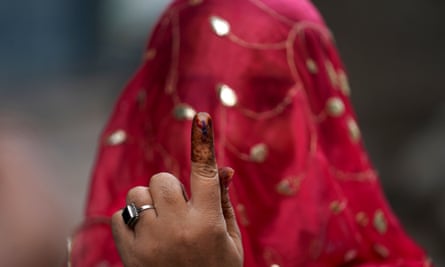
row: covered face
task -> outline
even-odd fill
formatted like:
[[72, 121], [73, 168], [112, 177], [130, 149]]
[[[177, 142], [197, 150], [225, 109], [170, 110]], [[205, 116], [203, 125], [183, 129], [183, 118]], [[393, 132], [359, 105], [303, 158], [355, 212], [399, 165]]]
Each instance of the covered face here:
[[332, 42], [332, 37], [313, 6], [307, 1], [214, 0], [202, 1], [174, 1], [160, 19], [145, 52], [144, 63], [121, 96], [101, 139], [100, 153], [95, 168], [88, 205], [86, 223], [77, 234], [74, 244], [74, 266], [94, 266], [102, 261], [114, 266], [120, 266], [107, 221], [110, 215], [124, 205], [126, 192], [133, 186], [147, 184], [150, 177], [160, 171], [173, 172], [188, 189], [190, 168], [190, 132], [191, 120], [197, 111], [205, 111], [213, 116], [218, 164], [231, 166], [236, 172], [230, 193], [241, 229], [245, 251], [245, 266], [338, 266], [352, 262], [381, 261], [393, 260], [403, 255], [423, 263], [423, 253], [405, 236], [384, 200], [377, 179], [361, 143], [359, 130], [348, 98], [349, 88], [346, 75]]

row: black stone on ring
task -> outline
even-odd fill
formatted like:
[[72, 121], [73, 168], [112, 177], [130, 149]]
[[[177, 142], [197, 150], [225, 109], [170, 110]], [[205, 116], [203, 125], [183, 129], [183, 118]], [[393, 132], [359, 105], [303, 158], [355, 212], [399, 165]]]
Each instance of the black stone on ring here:
[[149, 209], [154, 209], [156, 208], [152, 205], [144, 205], [138, 209], [133, 202], [129, 204], [123, 209], [122, 216], [125, 223], [127, 225], [131, 228], [135, 228], [134, 227], [139, 218], [139, 214], [143, 211]]

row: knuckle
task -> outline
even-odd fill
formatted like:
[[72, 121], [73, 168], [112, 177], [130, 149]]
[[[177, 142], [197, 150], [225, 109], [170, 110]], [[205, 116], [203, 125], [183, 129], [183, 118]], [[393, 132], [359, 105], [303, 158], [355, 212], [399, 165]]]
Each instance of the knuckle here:
[[160, 194], [165, 202], [169, 204], [173, 204], [177, 203], [178, 199], [178, 195], [171, 187], [167, 185], [164, 185], [159, 188], [160, 192]]
[[208, 178], [215, 178], [218, 173], [218, 169], [214, 166], [208, 164], [195, 162], [193, 168], [195, 172], [195, 174], [199, 176], [199, 177]]
[[152, 176], [150, 180], [150, 188], [160, 186], [167, 183], [171, 184], [175, 182], [178, 182], [177, 178], [171, 174], [166, 172], [162, 172]]
[[167, 189], [179, 186], [179, 182], [177, 178], [171, 174], [169, 173], [159, 173], [151, 178], [150, 183], [150, 188], [152, 189], [156, 188]]
[[126, 197], [127, 202], [133, 202], [138, 199], [147, 194], [148, 192], [148, 187], [141, 186], [137, 186], [130, 189], [127, 194], [127, 199]]
[[173, 203], [177, 201], [178, 197], [183, 198], [182, 193], [182, 188], [180, 183], [178, 179], [174, 176], [168, 173], [162, 173], [152, 177], [152, 180], [150, 184], [150, 190], [155, 191], [168, 203]]

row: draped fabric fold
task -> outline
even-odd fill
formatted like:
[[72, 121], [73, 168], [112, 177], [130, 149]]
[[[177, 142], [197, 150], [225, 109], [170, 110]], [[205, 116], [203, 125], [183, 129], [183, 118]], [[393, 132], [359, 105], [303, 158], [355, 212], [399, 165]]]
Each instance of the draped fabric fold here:
[[404, 232], [384, 198], [376, 172], [370, 163], [362, 142], [359, 126], [349, 99], [350, 89], [346, 72], [333, 43], [332, 35], [311, 3], [305, 0], [178, 0], [173, 2], [161, 17], [146, 48], [144, 62], [122, 94], [100, 139], [100, 146], [93, 174], [85, 222], [73, 236], [72, 266], [122, 266], [111, 236], [109, 217], [124, 205], [127, 190], [138, 185], [146, 185], [153, 174], [163, 171], [174, 173], [189, 190], [191, 117], [198, 111], [206, 111], [214, 118], [217, 160], [220, 166], [231, 166], [236, 172], [230, 192], [243, 238], [246, 267], [308, 267], [356, 266], [361, 267], [430, 266], [424, 253]]

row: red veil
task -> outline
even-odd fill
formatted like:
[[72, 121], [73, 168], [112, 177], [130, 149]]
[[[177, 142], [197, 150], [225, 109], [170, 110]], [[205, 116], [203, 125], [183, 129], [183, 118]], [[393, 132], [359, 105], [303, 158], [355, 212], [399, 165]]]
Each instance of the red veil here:
[[246, 267], [349, 266], [404, 266], [428, 266], [429, 262], [422, 251], [407, 237], [385, 200], [375, 172], [364, 149], [354, 113], [348, 98], [350, 91], [346, 74], [333, 43], [333, 38], [315, 8], [305, 0], [176, 0], [160, 19], [146, 50], [144, 62], [121, 96], [101, 138], [100, 149], [92, 180], [85, 223], [74, 236], [71, 261], [73, 266], [122, 266], [110, 232], [109, 217], [125, 205], [126, 192], [136, 185], [147, 185], [150, 177], [157, 172], [166, 171], [173, 173], [189, 188], [190, 134], [191, 119], [197, 110], [211, 113], [214, 122], [218, 165], [233, 167], [236, 172], [230, 193], [242, 232]]

